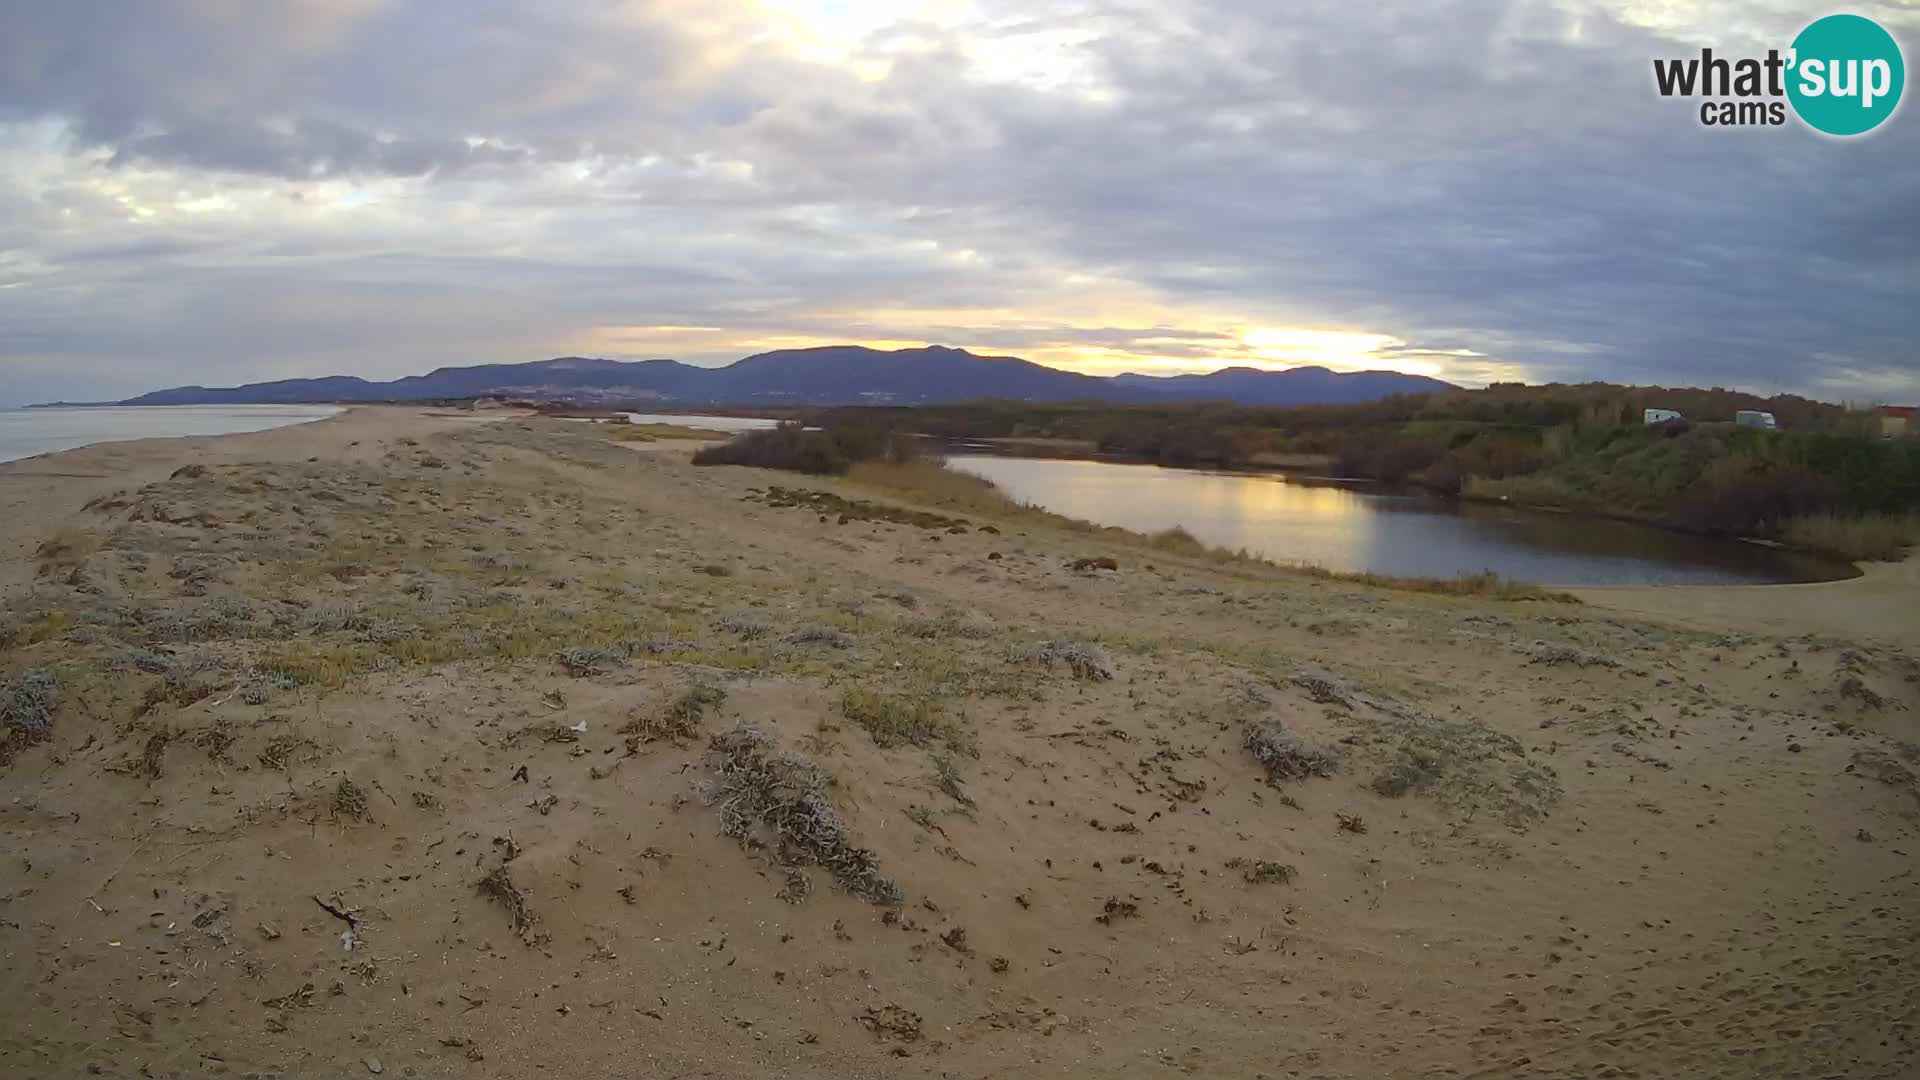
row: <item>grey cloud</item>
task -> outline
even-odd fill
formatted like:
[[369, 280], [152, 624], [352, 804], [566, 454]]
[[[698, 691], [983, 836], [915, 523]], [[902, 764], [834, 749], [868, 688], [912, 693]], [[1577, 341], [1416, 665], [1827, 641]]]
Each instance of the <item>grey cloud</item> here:
[[[192, 0], [33, 0], [7, 13], [0, 41], [0, 111], [67, 116], [81, 141], [113, 149], [115, 162], [148, 161], [298, 178], [330, 174], [407, 176], [537, 155], [563, 160], [593, 150], [628, 153], [671, 148], [686, 132], [673, 124], [708, 108], [720, 116], [752, 109], [744, 95], [752, 79], [709, 85], [708, 43], [673, 17], [677, 8], [667, 0], [617, 5], [472, 0], [462, 4], [347, 2], [260, 5]], [[470, 136], [504, 144], [467, 151]], [[691, 86], [692, 97], [658, 107]]]
[[281, 132], [244, 120], [231, 123], [198, 123], [180, 126], [162, 133], [120, 140], [108, 164], [116, 165], [134, 161], [166, 165], [184, 165], [277, 176], [318, 178], [345, 175], [416, 176], [483, 165], [507, 165], [530, 160], [530, 150], [487, 143], [472, 145], [461, 139], [424, 137], [386, 138], [323, 121], [302, 121]]
[[[113, 171], [164, 166], [190, 179], [242, 174], [291, 187], [330, 177], [427, 177], [414, 218], [301, 229], [176, 222], [137, 242], [94, 196], [0, 188], [0, 278], [10, 250], [76, 274], [0, 293], [0, 353], [148, 351], [242, 367], [295, 333], [299, 358], [377, 355], [399, 372], [463, 347], [487, 360], [601, 325], [702, 324], [743, 331], [958, 339], [1010, 351], [1060, 341], [1123, 348], [1135, 337], [1180, 338], [1181, 331], [889, 325], [885, 309], [1041, 308], [1073, 273], [1133, 284], [1161, 301], [1306, 325], [1392, 333], [1421, 349], [1471, 349], [1544, 378], [1722, 382], [1843, 393], [1848, 378], [1878, 394], [1918, 394], [1920, 159], [1911, 105], [1879, 136], [1837, 143], [1796, 128], [1708, 132], [1688, 105], [1652, 93], [1649, 60], [1699, 48], [1619, 21], [1594, 2], [1264, 2], [1260, 0], [991, 0], [971, 27], [898, 23], [866, 42], [861, 56], [891, 62], [889, 77], [872, 83], [756, 45], [746, 5], [574, 4], [301, 2], [273, 21], [246, 4], [90, 0], [0, 14], [0, 116], [60, 120]], [[1039, 56], [1063, 76], [1057, 88], [980, 79], [976, 59], [1023, 49], [1043, 34], [1069, 42]], [[108, 285], [169, 296], [81, 325], [74, 312]], [[194, 319], [236, 295], [259, 301], [214, 336]], [[69, 204], [96, 225], [84, 243], [55, 211]], [[365, 305], [375, 314], [361, 323], [305, 315]], [[1226, 356], [1201, 337], [1161, 355]], [[815, 313], [878, 309], [835, 326]]]

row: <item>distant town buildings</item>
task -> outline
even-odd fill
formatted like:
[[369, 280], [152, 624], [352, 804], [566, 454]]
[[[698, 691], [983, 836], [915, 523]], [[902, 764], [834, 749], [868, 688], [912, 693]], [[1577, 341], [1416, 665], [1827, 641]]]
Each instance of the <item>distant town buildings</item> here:
[[[1734, 417], [1734, 423], [1740, 427], [1767, 430], [1776, 430], [1778, 426], [1775, 415], [1770, 412], [1758, 410], [1738, 410]], [[1656, 408], [1645, 408], [1643, 414], [1644, 425], [1653, 426], [1670, 423], [1684, 423], [1685, 419], [1681, 413], [1675, 410]], [[1913, 410], [1908, 409], [1907, 413], [1911, 414]]]
[[1920, 407], [1887, 405], [1878, 407], [1875, 411], [1880, 420], [1881, 435], [1889, 438], [1920, 435]]

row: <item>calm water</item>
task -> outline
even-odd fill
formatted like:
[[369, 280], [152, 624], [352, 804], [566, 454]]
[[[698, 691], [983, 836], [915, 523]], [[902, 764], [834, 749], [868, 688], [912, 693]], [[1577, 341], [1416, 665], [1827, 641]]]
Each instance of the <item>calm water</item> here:
[[631, 423], [638, 424], [667, 424], [731, 433], [737, 433], [752, 430], [777, 427], [780, 421], [774, 419], [684, 415], [626, 413]]
[[990, 479], [1012, 498], [1072, 517], [1151, 533], [1180, 525], [1206, 544], [1248, 550], [1278, 561], [1316, 564], [1334, 570], [1440, 577], [1491, 570], [1515, 579], [1561, 585], [1638, 584], [1752, 584], [1818, 580], [1850, 575], [1845, 566], [1749, 544], [1676, 534], [1645, 526], [1408, 495], [1374, 493], [1350, 486], [1270, 475], [1230, 474], [1100, 462], [963, 455], [949, 457], [951, 466]]
[[[646, 414], [629, 412], [620, 414], [626, 417], [630, 423], [638, 425], [662, 424], [735, 434], [753, 430], [777, 427], [782, 422], [775, 419], [715, 416], [692, 414]], [[561, 417], [567, 420], [583, 423], [602, 423], [607, 421], [601, 419], [578, 417]]]
[[0, 411], [0, 462], [109, 441], [211, 435], [258, 431], [325, 418], [344, 411], [336, 406], [283, 405], [250, 406], [179, 406], [68, 408]]

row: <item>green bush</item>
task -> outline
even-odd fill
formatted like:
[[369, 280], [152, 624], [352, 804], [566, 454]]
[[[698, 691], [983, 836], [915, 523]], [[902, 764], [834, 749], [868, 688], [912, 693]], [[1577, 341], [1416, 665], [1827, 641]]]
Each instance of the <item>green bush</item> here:
[[809, 430], [796, 423], [786, 423], [774, 428], [747, 432], [727, 442], [698, 449], [692, 459], [695, 465], [739, 465], [778, 469], [816, 475], [844, 475], [855, 462], [905, 463], [919, 458], [918, 440], [887, 425], [853, 420], [826, 430]]
[[776, 428], [747, 432], [725, 443], [701, 448], [692, 456], [695, 465], [740, 465], [779, 469], [817, 475], [845, 474], [852, 462], [826, 432], [805, 430], [798, 424], [783, 424]]

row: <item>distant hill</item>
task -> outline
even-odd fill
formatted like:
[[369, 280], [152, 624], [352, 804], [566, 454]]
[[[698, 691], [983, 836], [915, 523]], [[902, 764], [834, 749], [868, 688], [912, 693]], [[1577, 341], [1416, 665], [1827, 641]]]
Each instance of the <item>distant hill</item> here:
[[1431, 378], [1386, 371], [1339, 373], [1323, 367], [1307, 366], [1277, 372], [1245, 367], [1229, 367], [1209, 374], [1156, 377], [1131, 374], [1116, 376], [1114, 381], [1126, 387], [1154, 392], [1163, 400], [1219, 400], [1254, 405], [1351, 404], [1373, 401], [1399, 394], [1422, 394], [1457, 389], [1455, 385]]
[[502, 396], [540, 400], [748, 406], [809, 406], [865, 404], [916, 405], [991, 398], [1048, 402], [1092, 399], [1124, 404], [1209, 399], [1266, 405], [1356, 403], [1402, 394], [1422, 394], [1455, 388], [1435, 379], [1389, 372], [1336, 373], [1318, 366], [1271, 372], [1237, 366], [1208, 374], [1163, 378], [1133, 374], [1106, 378], [1065, 371], [1008, 356], [983, 356], [939, 345], [886, 352], [852, 345], [766, 352], [714, 369], [663, 359], [630, 362], [574, 357], [524, 363], [441, 368], [424, 375], [379, 382], [344, 376], [262, 382], [227, 388], [188, 386], [157, 391], [120, 402], [126, 405], [354, 403]]

